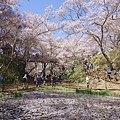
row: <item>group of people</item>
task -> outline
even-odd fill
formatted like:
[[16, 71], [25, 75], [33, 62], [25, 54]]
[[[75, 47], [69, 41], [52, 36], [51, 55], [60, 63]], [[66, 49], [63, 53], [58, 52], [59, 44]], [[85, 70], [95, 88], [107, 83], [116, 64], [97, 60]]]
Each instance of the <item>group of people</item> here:
[[83, 62], [85, 73], [87, 70], [91, 70], [92, 72], [93, 68], [93, 64], [88, 62], [89, 61], [85, 60], [84, 63]]
[[[56, 82], [61, 82], [61, 75], [57, 76], [58, 75], [49, 75], [41, 77], [41, 74], [35, 74], [34, 80], [35, 84], [35, 87], [40, 87], [42, 85], [48, 85], [48, 83], [50, 83], [52, 87], [56, 85]], [[118, 76], [117, 68], [116, 67], [112, 68], [109, 66], [105, 69], [107, 74], [107, 79], [111, 80], [111, 75], [113, 72], [114, 78], [115, 79], [113, 80], [118, 81], [117, 74]], [[94, 66], [93, 68], [93, 64], [90, 63], [90, 65], [86, 60], [84, 63], [84, 66], [86, 74], [86, 86], [88, 89], [90, 84], [89, 80], [89, 76], [87, 75], [89, 75], [87, 71], [93, 70]], [[28, 88], [28, 82], [27, 75], [26, 73], [22, 79], [23, 85], [23, 89]]]
[[47, 85], [48, 81], [49, 82], [51, 83], [52, 87], [56, 85], [56, 82], [60, 82], [61, 80], [61, 75], [57, 76], [58, 75], [51, 75], [53, 76], [49, 75], [41, 77], [41, 76], [39, 73], [37, 76], [36, 75], [34, 79], [35, 85], [36, 87], [40, 87], [40, 85]]
[[[112, 78], [111, 74], [112, 75], [113, 73], [114, 78], [113, 78], [115, 82], [118, 81], [117, 75], [118, 77], [117, 67], [110, 68], [112, 67], [109, 66], [105, 69], [107, 74], [107, 79], [111, 80]], [[88, 74], [86, 74], [86, 87], [89, 88], [90, 83]], [[93, 65], [92, 64], [86, 69], [93, 69]], [[92, 65], [92, 66], [91, 67], [91, 65]]]
[[107, 72], [107, 76], [110, 81], [111, 79], [111, 75], [113, 71], [114, 79], [116, 81], [118, 81], [117, 74], [118, 76], [117, 67], [110, 68], [112, 67], [108, 66], [106, 70]]
[[[35, 74], [34, 79], [35, 87], [40, 87], [42, 85], [48, 85], [49, 82], [52, 86], [52, 87], [56, 85], [56, 82], [61, 82], [61, 75], [56, 76], [58, 75], [54, 75], [50, 76], [52, 75], [43, 76], [43, 77], [39, 74]], [[28, 81], [27, 74], [25, 74], [22, 79], [22, 85], [23, 83], [22, 87], [23, 89], [27, 89], [28, 87]]]

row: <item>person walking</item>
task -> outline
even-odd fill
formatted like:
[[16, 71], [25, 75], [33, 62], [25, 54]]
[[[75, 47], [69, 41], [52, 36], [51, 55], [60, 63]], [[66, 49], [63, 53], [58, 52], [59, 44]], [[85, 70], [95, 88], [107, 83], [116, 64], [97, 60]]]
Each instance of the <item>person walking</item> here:
[[43, 82], [42, 78], [39, 74], [36, 79], [36, 87], [40, 87], [40, 86]]
[[36, 81], [37, 77], [37, 74], [35, 72], [34, 79], [34, 84], [36, 88], [36, 84], [37, 80]]
[[108, 66], [106, 72], [107, 70], [107, 77], [110, 81], [111, 79], [111, 70], [110, 66]]
[[56, 76], [54, 75], [52, 75], [51, 80], [52, 87], [54, 87], [56, 84]]
[[90, 83], [89, 82], [89, 78], [87, 74], [86, 79], [86, 87], [89, 88]]
[[47, 77], [45, 75], [43, 78], [43, 85], [47, 85], [46, 80], [47, 82]]
[[0, 83], [2, 83], [2, 75], [0, 75]]
[[93, 72], [93, 64], [90, 64], [89, 68], [91, 72], [92, 70]]
[[114, 80], [115, 82], [118, 81], [117, 74], [118, 76], [117, 68], [115, 66], [113, 69]]
[[27, 88], [27, 83], [28, 85], [27, 80], [27, 75], [26, 73], [22, 79], [22, 84], [23, 82], [22, 88], [25, 89]]

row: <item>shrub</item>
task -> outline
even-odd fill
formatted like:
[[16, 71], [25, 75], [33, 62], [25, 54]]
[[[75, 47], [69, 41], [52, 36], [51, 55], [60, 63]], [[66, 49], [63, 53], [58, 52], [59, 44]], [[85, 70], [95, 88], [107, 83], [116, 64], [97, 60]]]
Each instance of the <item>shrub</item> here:
[[23, 93], [21, 92], [13, 92], [11, 96], [14, 97], [22, 97], [23, 95]]
[[74, 83], [78, 82], [78, 79], [81, 83], [82, 82], [85, 80], [85, 72], [84, 72], [82, 64], [79, 65], [74, 68], [74, 71], [70, 71], [69, 70], [68, 75], [72, 82], [76, 82]]

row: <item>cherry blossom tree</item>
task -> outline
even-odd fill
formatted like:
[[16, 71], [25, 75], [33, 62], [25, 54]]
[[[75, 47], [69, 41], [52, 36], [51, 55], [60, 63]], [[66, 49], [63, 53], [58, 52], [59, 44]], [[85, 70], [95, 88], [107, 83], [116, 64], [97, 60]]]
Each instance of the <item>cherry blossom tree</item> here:
[[109, 43], [108, 42], [109, 47], [113, 48], [112, 49], [116, 48], [120, 48], [120, 30], [119, 32], [120, 27], [118, 23], [120, 23], [120, 22], [119, 16], [120, 17], [117, 12], [114, 16], [114, 18], [112, 15], [112, 22], [108, 23], [107, 22], [106, 28], [108, 32], [107, 38], [106, 38]]
[[[51, 14], [48, 14], [51, 8], [52, 7], [47, 7], [45, 11], [44, 16], [42, 17], [39, 15], [38, 14], [26, 13], [23, 14], [23, 23], [24, 27], [21, 31], [20, 39], [22, 40], [21, 48], [23, 48], [20, 53], [22, 53], [26, 62], [26, 65], [29, 61], [30, 57], [30, 55], [34, 54], [38, 54], [44, 58], [47, 59], [45, 56], [49, 56], [49, 61], [48, 60], [46, 61], [49, 62], [51, 62], [51, 59], [55, 59], [55, 55], [53, 51], [54, 51], [56, 42], [54, 36], [53, 38], [54, 32], [54, 31], [60, 29], [61, 27], [61, 25], [57, 23], [53, 22], [50, 22], [51, 16]], [[43, 70], [44, 72], [47, 65], [45, 61], [44, 63], [43, 61], [44, 70]]]
[[[21, 15], [15, 6], [19, 4], [17, 0], [3, 0], [5, 1], [0, 1], [1, 5], [0, 12], [1, 17], [0, 22], [1, 22], [0, 37], [0, 52], [4, 52], [3, 50], [7, 47], [11, 53], [10, 57], [11, 59], [10, 64], [14, 58], [19, 56], [27, 67], [32, 55], [38, 54], [41, 58], [43, 66], [43, 72], [48, 67], [50, 68], [52, 73], [54, 67], [57, 62], [59, 65], [64, 66], [62, 65], [70, 66], [77, 60], [79, 61], [82, 57], [86, 57], [91, 56], [100, 50], [112, 68], [112, 64], [110, 59], [106, 52], [107, 49], [116, 47], [119, 48], [120, 40], [119, 26], [118, 23], [120, 20], [119, 8], [120, 2], [119, 0], [114, 1], [112, 0], [66, 0], [63, 4], [58, 10], [54, 10], [53, 6], [48, 6], [45, 10], [44, 15], [42, 16], [38, 14], [28, 13], [26, 12]], [[61, 33], [66, 34], [66, 38], [61, 37], [55, 38], [56, 31], [61, 31], [60, 35]], [[37, 67], [38, 67], [36, 63], [29, 66], [29, 70], [28, 73]], [[28, 70], [28, 67], [25, 68]], [[9, 68], [9, 63], [8, 66]], [[2, 64], [1, 67], [2, 69]]]
[[[74, 34], [74, 35], [83, 36], [88, 36], [87, 39], [84, 40], [84, 42], [88, 42], [92, 40], [94, 45], [95, 41], [96, 42], [103, 55], [106, 59], [110, 66], [112, 67], [112, 64], [110, 59], [106, 53], [106, 45], [108, 38], [108, 36], [111, 36], [110, 32], [114, 33], [115, 35], [115, 32], [111, 31], [113, 30], [109, 28], [111, 24], [114, 25], [115, 20], [118, 21], [119, 17], [120, 1], [118, 0], [115, 1], [111, 0], [89, 0], [91, 1], [83, 0], [66, 0], [61, 7], [57, 10], [56, 9], [55, 15], [59, 21], [61, 21], [64, 25], [63, 32], [67, 34], [68, 36], [68, 37]], [[115, 19], [114, 18], [117, 14], [117, 19]], [[86, 46], [86, 48], [87, 50], [87, 47], [91, 47], [90, 46]], [[114, 36], [110, 37], [113, 38], [113, 37]], [[117, 37], [118, 39], [118, 36]]]

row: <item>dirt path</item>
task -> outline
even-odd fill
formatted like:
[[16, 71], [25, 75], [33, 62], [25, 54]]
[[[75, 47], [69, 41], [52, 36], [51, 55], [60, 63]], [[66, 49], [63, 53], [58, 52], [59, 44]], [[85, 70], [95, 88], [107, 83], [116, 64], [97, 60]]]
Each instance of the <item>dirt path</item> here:
[[[111, 81], [106, 81], [102, 79], [90, 79], [90, 87], [88, 88], [95, 90], [105, 90], [106, 88], [118, 94], [120, 94], [120, 81], [114, 82], [113, 80]], [[60, 83], [57, 83], [56, 86], [61, 86], [71, 88], [86, 89], [86, 85], [85, 81], [84, 83], [71, 83], [67, 80], [68, 81], [64, 80]], [[7, 89], [5, 90], [10, 91], [19, 91], [23, 90], [22, 87], [22, 83], [17, 83], [19, 84], [15, 84], [9, 85]], [[34, 83], [30, 83], [32, 84], [29, 84], [28, 88], [30, 89], [34, 89], [35, 87]], [[43, 85], [40, 87], [47, 87], [45, 86]], [[51, 87], [50, 83], [49, 86], [46, 86], [48, 87]]]

